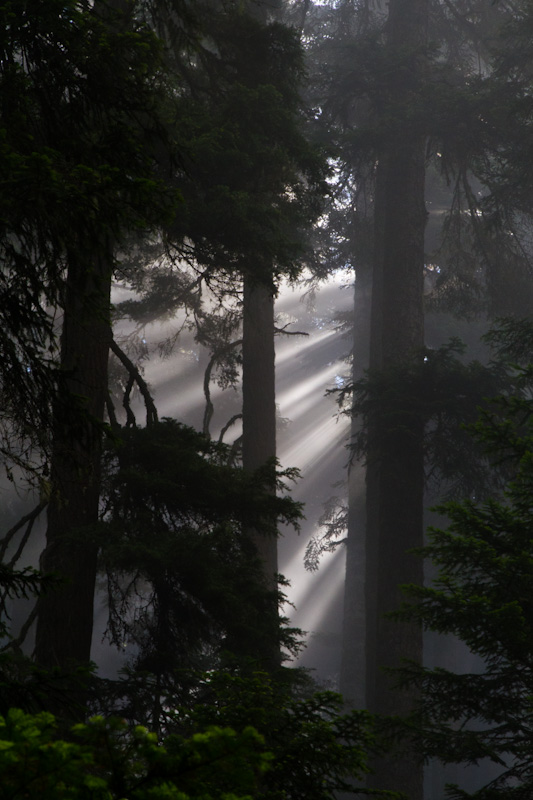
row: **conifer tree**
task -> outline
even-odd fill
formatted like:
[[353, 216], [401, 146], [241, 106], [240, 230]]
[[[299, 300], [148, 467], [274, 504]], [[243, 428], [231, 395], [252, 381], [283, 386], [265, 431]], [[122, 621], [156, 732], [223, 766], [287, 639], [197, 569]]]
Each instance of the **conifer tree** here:
[[[36, 140], [48, 169], [48, 220], [52, 244], [58, 247], [62, 265], [56, 297], [56, 309], [62, 313], [61, 341], [57, 387], [51, 399], [52, 409], [47, 544], [42, 559], [42, 570], [60, 576], [62, 583], [41, 596], [38, 607], [35, 655], [40, 666], [62, 668], [89, 663], [97, 551], [92, 531], [98, 520], [100, 454], [107, 381], [107, 362], [110, 339], [110, 290], [116, 248], [126, 232], [154, 226], [173, 206], [172, 194], [156, 176], [155, 145], [164, 141], [161, 111], [160, 47], [153, 33], [136, 22], [129, 6], [124, 14], [109, 7], [59, 3], [52, 9], [38, 4], [30, 15], [24, 3], [13, 11], [12, 44], [21, 57], [26, 92], [34, 104]], [[28, 220], [37, 243], [42, 232]]]
[[[186, 178], [181, 185], [188, 212], [168, 234], [169, 253], [176, 261], [182, 254], [201, 277], [213, 285], [223, 276], [219, 286], [242, 299], [243, 434], [242, 441], [242, 464], [247, 473], [270, 468], [275, 485], [276, 423], [274, 356], [274, 301], [281, 276], [295, 277], [308, 257], [307, 230], [319, 213], [325, 167], [319, 151], [310, 145], [304, 134], [305, 115], [298, 92], [304, 78], [303, 54], [296, 32], [275, 19], [274, 3], [252, 3], [239, 6], [214, 5], [202, 20], [204, 40], [198, 64], [187, 74], [180, 106], [183, 113], [182, 156], [186, 164]], [[277, 538], [258, 533], [252, 526], [248, 532], [264, 563], [264, 582], [273, 595], [272, 615], [277, 618]], [[279, 662], [279, 641], [265, 643], [268, 663]], [[179, 47], [174, 48], [175, 58], [179, 59]], [[222, 344], [229, 350], [230, 341]]]
[[[74, 226], [64, 254], [65, 273], [59, 306], [63, 313], [60, 364], [60, 390], [54, 403], [47, 544], [42, 560], [43, 570], [61, 575], [65, 585], [40, 597], [37, 612], [36, 658], [41, 666], [66, 668], [89, 662], [94, 588], [97, 567], [101, 445], [107, 386], [107, 357], [111, 345], [110, 290], [118, 245], [127, 246], [126, 234], [165, 225], [163, 240], [171, 265], [186, 260], [208, 282], [222, 274], [229, 283], [244, 274], [253, 276], [252, 285], [267, 286], [272, 301], [275, 275], [298, 268], [304, 253], [301, 230], [317, 212], [323, 165], [298, 129], [300, 114], [295, 83], [301, 76], [301, 55], [296, 36], [279, 24], [261, 24], [238, 9], [211, 9], [208, 4], [197, 9], [153, 7], [151, 22], [167, 36], [164, 67], [173, 71], [162, 80], [161, 45], [145, 26], [137, 22], [131, 6], [119, 13], [110, 6], [87, 14], [80, 8], [68, 30], [74, 39], [97, 29], [107, 58], [95, 59], [101, 70], [98, 96], [81, 97], [96, 120], [92, 129], [83, 127], [90, 114], [69, 117], [75, 106], [67, 93], [47, 110], [53, 127], [49, 137], [57, 136], [63, 117], [72, 125], [61, 130], [62, 142], [70, 133], [74, 154], [86, 163], [87, 178], [100, 175], [109, 195], [88, 194], [87, 204], [95, 206], [86, 225]], [[67, 36], [57, 45], [75, 61], [79, 54]], [[165, 113], [157, 103], [172, 82], [180, 91], [165, 95]], [[171, 133], [164, 125], [172, 111], [179, 119]], [[184, 202], [171, 212], [172, 198], [183, 197]], [[96, 67], [88, 72], [88, 82], [96, 80]], [[119, 196], [123, 213], [111, 205]], [[183, 26], [176, 25], [178, 11], [183, 14]], [[86, 136], [93, 146], [85, 153]], [[269, 568], [270, 582], [274, 583], [274, 570]], [[78, 57], [87, 57], [82, 46]], [[274, 604], [277, 619], [277, 589]]]
[[[533, 476], [532, 449], [532, 411], [530, 401], [522, 396], [498, 399], [481, 417], [474, 433], [488, 450], [492, 459], [506, 470], [508, 481], [502, 494], [482, 503], [471, 500], [446, 504], [437, 509], [450, 520], [447, 529], [430, 529], [429, 544], [418, 553], [430, 559], [437, 570], [431, 586], [404, 586], [410, 600], [396, 617], [419, 623], [430, 630], [459, 637], [480, 660], [480, 669], [464, 673], [412, 664], [402, 670], [400, 682], [416, 688], [420, 695], [419, 707], [410, 720], [411, 731], [416, 730], [414, 745], [420, 748], [426, 757], [435, 757], [444, 762], [478, 765], [478, 784], [487, 784], [477, 791], [465, 792], [456, 787], [448, 787], [448, 797], [493, 800], [501, 798], [529, 798], [533, 789], [533, 766], [531, 758], [532, 627], [533, 623], [532, 582], [533, 559], [531, 529], [531, 497]], [[488, 782], [483, 779], [485, 758], [493, 763], [496, 777]]]

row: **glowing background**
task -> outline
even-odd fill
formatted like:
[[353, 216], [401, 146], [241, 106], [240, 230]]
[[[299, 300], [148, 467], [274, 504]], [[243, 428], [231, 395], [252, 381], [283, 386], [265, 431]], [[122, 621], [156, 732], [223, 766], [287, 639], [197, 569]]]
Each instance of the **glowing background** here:
[[[335, 683], [339, 671], [344, 553], [342, 547], [334, 555], [325, 555], [319, 572], [309, 573], [304, 569], [303, 558], [307, 542], [317, 533], [319, 520], [329, 497], [344, 493], [344, 488], [337, 485], [345, 476], [347, 420], [338, 417], [335, 399], [325, 396], [326, 390], [335, 387], [348, 369], [344, 359], [351, 346], [351, 340], [335, 329], [335, 316], [350, 309], [352, 294], [346, 275], [336, 275], [318, 289], [312, 305], [307, 304], [300, 288], [283, 287], [276, 304], [277, 325], [282, 327], [289, 323], [289, 330], [307, 332], [308, 336], [278, 335], [276, 339], [276, 377], [279, 418], [278, 431], [278, 457], [283, 467], [298, 467], [302, 478], [294, 485], [293, 497], [305, 503], [304, 518], [299, 536], [292, 530], [285, 530], [279, 541], [280, 571], [289, 579], [288, 600], [296, 607], [284, 609], [292, 624], [307, 631], [308, 646], [300, 658], [300, 663], [317, 670], [317, 677]], [[181, 335], [171, 356], [163, 359], [157, 355], [157, 343], [179, 325], [176, 321], [163, 325], [148, 325], [141, 334], [151, 355], [145, 366], [145, 374], [161, 416], [171, 416], [198, 429], [202, 427], [204, 409], [203, 378], [210, 354], [195, 342], [191, 333], [186, 331]], [[212, 381], [211, 398], [215, 408], [210, 428], [213, 437], [218, 437], [219, 431], [232, 415], [240, 411], [240, 392], [230, 389], [223, 391]], [[98, 603], [94, 640], [95, 660], [105, 659], [107, 672], [117, 658], [103, 653], [101, 640], [106, 617], [106, 608]], [[225, 441], [231, 442], [242, 432], [238, 422], [226, 434]], [[138, 405], [138, 422], [143, 425], [144, 414]]]

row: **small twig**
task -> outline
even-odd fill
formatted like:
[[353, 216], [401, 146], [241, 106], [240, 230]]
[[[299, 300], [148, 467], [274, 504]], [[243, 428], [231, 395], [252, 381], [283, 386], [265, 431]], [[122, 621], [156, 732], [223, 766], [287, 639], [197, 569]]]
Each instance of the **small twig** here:
[[275, 334], [282, 334], [290, 336], [309, 336], [309, 332], [297, 331], [290, 331], [286, 330], [286, 329], [290, 323], [286, 323], [288, 324], [280, 328], [274, 326], [274, 330]]
[[113, 338], [111, 339], [110, 346], [111, 351], [114, 353], [126, 369], [130, 376], [128, 396], [128, 401], [125, 407], [128, 414], [128, 423], [130, 423], [130, 413], [133, 418], [133, 424], [135, 424], [135, 418], [129, 406], [129, 396], [134, 383], [136, 383], [144, 399], [146, 410], [146, 423], [147, 427], [158, 422], [158, 415], [156, 407], [146, 382], [137, 368]]

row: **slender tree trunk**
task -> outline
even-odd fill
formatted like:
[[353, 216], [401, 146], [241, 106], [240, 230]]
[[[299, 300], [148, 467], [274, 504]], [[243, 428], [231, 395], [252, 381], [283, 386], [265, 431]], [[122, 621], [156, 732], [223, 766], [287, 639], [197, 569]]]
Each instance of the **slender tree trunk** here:
[[[420, 356], [424, 341], [423, 296], [424, 238], [426, 215], [424, 199], [425, 165], [425, 138], [411, 122], [413, 105], [424, 79], [427, 18], [427, 0], [390, 0], [387, 44], [391, 58], [398, 59], [391, 77], [384, 111], [395, 120], [393, 132], [380, 154], [377, 180], [375, 270], [371, 333], [371, 369], [387, 371], [401, 364], [407, 365]], [[418, 627], [389, 621], [385, 615], [401, 603], [400, 584], [423, 582], [423, 566], [420, 558], [406, 552], [423, 544], [423, 423], [413, 412], [411, 403], [400, 393], [391, 414], [376, 408], [370, 421], [367, 490], [368, 525], [367, 532], [368, 571], [367, 576], [367, 697], [370, 710], [384, 714], [403, 714], [411, 708], [414, 700], [413, 694], [392, 690], [392, 677], [382, 668], [399, 666], [403, 658], [422, 662], [422, 632]], [[372, 785], [404, 791], [412, 800], [422, 798], [422, 764], [414, 755], [409, 757], [383, 759], [376, 764], [376, 777]]]
[[[364, 464], [354, 457], [349, 466], [348, 475], [348, 524], [346, 550], [346, 569], [344, 593], [344, 603], [340, 689], [346, 702], [357, 708], [364, 708], [366, 699], [365, 691], [366, 673], [365, 650], [366, 627], [365, 614], [365, 561], [366, 499], [366, 469]], [[354, 317], [353, 321], [354, 339], [352, 358], [352, 378], [354, 383], [361, 378], [368, 367], [369, 351], [370, 309], [372, 276], [369, 268], [357, 268], [354, 290]], [[361, 420], [352, 415], [351, 438], [353, 442], [360, 431]]]
[[[274, 337], [274, 299], [272, 290], [264, 285], [252, 282], [249, 276], [244, 277], [243, 324], [243, 425], [242, 456], [243, 468], [250, 473], [266, 465], [270, 460], [272, 471], [272, 491], [275, 492], [274, 460], [276, 456], [275, 358]], [[265, 588], [272, 593], [271, 606], [267, 611], [277, 621], [278, 562], [276, 537], [263, 534], [252, 528], [247, 531], [252, 540], [262, 565]], [[265, 653], [258, 655], [269, 665], [279, 663], [279, 639], [276, 635], [276, 641], [265, 642]], [[274, 630], [276, 625], [265, 628]]]
[[[271, 289], [261, 284], [253, 284], [247, 276], [244, 283], [243, 327], [243, 433], [242, 454], [243, 468], [251, 473], [276, 457], [275, 359], [274, 336], [274, 299]], [[277, 590], [277, 575], [278, 571], [277, 542], [275, 537], [262, 535], [255, 531], [252, 535], [257, 552], [263, 564], [266, 586], [272, 590]]]
[[39, 600], [36, 636], [35, 659], [42, 667], [67, 669], [89, 663], [92, 633], [94, 593], [97, 564], [97, 550], [94, 527], [97, 523], [100, 488], [101, 429], [107, 385], [107, 366], [110, 335], [110, 296], [111, 274], [108, 259], [95, 259], [90, 267], [73, 257], [70, 262], [65, 296], [61, 351], [61, 365], [65, 378], [56, 407], [51, 470], [51, 496], [49, 504], [46, 546], [41, 559], [41, 569], [47, 573], [54, 572], [64, 581], [58, 588], [51, 590]]

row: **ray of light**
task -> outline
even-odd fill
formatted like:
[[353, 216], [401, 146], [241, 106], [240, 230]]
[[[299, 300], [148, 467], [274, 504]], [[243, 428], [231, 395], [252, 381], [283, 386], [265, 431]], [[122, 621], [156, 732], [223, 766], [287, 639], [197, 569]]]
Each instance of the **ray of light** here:
[[301, 356], [310, 350], [318, 347], [323, 342], [330, 339], [335, 335], [335, 331], [329, 330], [324, 330], [317, 332], [313, 332], [307, 337], [299, 337], [294, 341], [284, 341], [277, 347], [276, 356], [276, 367], [279, 368], [284, 366], [288, 360]]
[[345, 553], [343, 547], [339, 547], [333, 554], [324, 555], [323, 563], [319, 571], [311, 574], [307, 573], [308, 580], [302, 583], [291, 600], [297, 608], [292, 617], [296, 623], [307, 630], [315, 630], [320, 627], [320, 623], [327, 613], [328, 607], [336, 596], [344, 578]]
[[285, 464], [296, 466], [303, 471], [308, 472], [311, 467], [319, 461], [323, 463], [325, 459], [325, 451], [330, 450], [342, 450], [342, 444], [346, 436], [347, 426], [340, 426], [334, 418], [328, 418], [320, 422], [310, 422], [298, 436], [294, 443], [280, 451], [280, 460]]
[[[302, 380], [297, 381], [292, 387], [280, 393], [277, 399], [280, 408], [283, 414], [291, 415], [297, 413], [301, 414], [308, 410], [312, 405], [317, 405], [317, 401], [325, 391], [326, 388], [333, 383], [336, 370], [336, 365], [329, 364], [316, 373]], [[307, 403], [304, 403], [304, 398], [308, 398]]]

